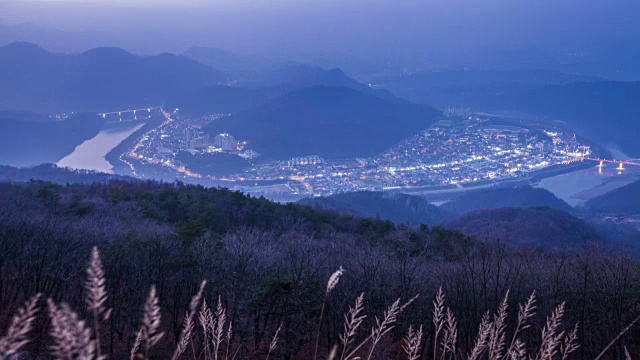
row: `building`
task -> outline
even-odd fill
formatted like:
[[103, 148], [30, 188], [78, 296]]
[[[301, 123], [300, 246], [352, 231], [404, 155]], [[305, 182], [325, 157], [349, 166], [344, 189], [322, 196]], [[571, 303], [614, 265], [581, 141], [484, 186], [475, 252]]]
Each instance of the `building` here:
[[214, 146], [222, 149], [223, 151], [234, 152], [238, 151], [238, 143], [234, 137], [227, 133], [221, 133], [214, 138], [213, 143]]
[[260, 156], [260, 154], [253, 150], [245, 150], [245, 151], [238, 154], [241, 157], [247, 159], [254, 159]]
[[465, 119], [470, 117], [471, 115], [471, 111], [469, 108], [457, 107], [447, 107], [443, 112], [444, 115], [448, 117], [465, 118]]
[[290, 167], [300, 166], [311, 165], [316, 165], [324, 163], [324, 159], [316, 155], [310, 155], [312, 156], [298, 157], [293, 158], [287, 162], [287, 166]]
[[194, 149], [195, 150], [200, 149], [204, 149], [210, 146], [211, 144], [210, 136], [208, 134], [206, 135], [201, 135], [192, 139], [191, 140], [189, 144], [190, 149]]

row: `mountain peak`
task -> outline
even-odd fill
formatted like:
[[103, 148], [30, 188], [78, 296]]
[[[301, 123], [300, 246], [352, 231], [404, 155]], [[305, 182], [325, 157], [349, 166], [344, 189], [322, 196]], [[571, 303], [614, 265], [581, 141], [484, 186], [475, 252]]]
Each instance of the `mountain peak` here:
[[128, 52], [121, 48], [117, 47], [99, 47], [86, 51], [80, 55], [82, 56], [93, 57], [116, 58], [116, 57], [123, 58], [127, 58], [125, 57], [132, 58], [137, 55]]
[[0, 50], [5, 52], [27, 54], [35, 54], [33, 53], [41, 54], [45, 54], [45, 53], [49, 54], [49, 52], [43, 48], [33, 43], [19, 41], [21, 42], [13, 42], [1, 47], [0, 46]]

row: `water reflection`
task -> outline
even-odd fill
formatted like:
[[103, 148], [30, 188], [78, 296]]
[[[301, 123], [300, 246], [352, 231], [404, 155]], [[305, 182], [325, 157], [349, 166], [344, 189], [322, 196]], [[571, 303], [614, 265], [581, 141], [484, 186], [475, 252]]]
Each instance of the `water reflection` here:
[[629, 166], [621, 170], [614, 164], [603, 164], [603, 165], [542, 179], [536, 186], [546, 189], [573, 206], [579, 205], [593, 198], [637, 180], [640, 178], [640, 168]]
[[75, 169], [83, 169], [111, 173], [113, 172], [113, 166], [104, 158], [108, 153], [135, 132], [145, 125], [144, 123], [132, 123], [132, 124], [109, 129], [102, 130], [94, 137], [77, 146], [73, 152], [59, 161], [57, 165], [61, 167], [69, 167]]

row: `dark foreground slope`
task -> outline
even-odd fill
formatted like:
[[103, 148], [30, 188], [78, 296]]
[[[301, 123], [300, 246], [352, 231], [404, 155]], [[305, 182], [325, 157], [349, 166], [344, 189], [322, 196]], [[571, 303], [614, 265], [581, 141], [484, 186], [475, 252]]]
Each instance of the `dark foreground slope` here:
[[426, 199], [416, 196], [398, 193], [374, 192], [365, 192], [338, 194], [326, 197], [321, 197], [309, 198], [301, 200], [298, 203], [311, 206], [315, 208], [332, 210], [342, 213], [351, 213], [363, 217], [387, 219], [399, 224], [408, 224], [416, 226], [421, 224], [434, 225], [440, 224], [454, 215], [429, 203]]
[[0, 165], [0, 182], [19, 183], [40, 180], [62, 185], [76, 183], [87, 184], [96, 183], [105, 183], [111, 181], [117, 180], [134, 182], [141, 181], [131, 177], [103, 173], [87, 170], [73, 170], [65, 168], [60, 168], [53, 164], [43, 164], [31, 167], [20, 167], [4, 166]]
[[531, 208], [504, 208], [488, 210], [483, 210], [465, 214], [444, 224], [445, 228], [456, 229], [482, 240], [491, 241], [500, 240], [512, 245], [518, 245], [530, 247], [539, 247], [551, 249], [562, 249], [571, 248], [584, 243], [602, 241], [602, 237], [595, 228], [583, 221], [563, 211], [546, 207], [533, 207]]
[[571, 211], [572, 207], [568, 204], [547, 190], [539, 188], [525, 187], [518, 187], [514, 188], [502, 188], [477, 191], [466, 193], [440, 206], [448, 211], [460, 214], [486, 209], [511, 208], [546, 206], [565, 211]]
[[[92, 246], [99, 247], [106, 274], [107, 307], [114, 310], [100, 328], [102, 353], [114, 359], [127, 358], [140, 324], [144, 304], [153, 283], [159, 297], [159, 330], [166, 334], [150, 352], [150, 358], [168, 358], [174, 348], [191, 299], [203, 279], [209, 280], [203, 295], [209, 305], [220, 302], [233, 326], [230, 352], [238, 351], [237, 359], [266, 358], [270, 341], [278, 328], [280, 337], [272, 358], [312, 359], [316, 336], [335, 324], [339, 332], [344, 314], [362, 292], [367, 313], [380, 314], [399, 297], [403, 301], [421, 294], [394, 322], [398, 338], [389, 333], [371, 359], [403, 358], [399, 341], [410, 325], [431, 323], [432, 299], [440, 286], [446, 291], [446, 303], [457, 316], [460, 351], [469, 352], [484, 312], [496, 310], [507, 288], [513, 303], [524, 302], [533, 289], [537, 290], [538, 325], [559, 301], [567, 301], [566, 324], [599, 324], [585, 327], [581, 348], [585, 358], [592, 358], [632, 319], [640, 282], [640, 265], [634, 260], [599, 249], [592, 252], [585, 249], [567, 255], [503, 248], [477, 243], [457, 232], [438, 228], [396, 226], [389, 221], [343, 216], [294, 204], [283, 205], [225, 190], [175, 184], [119, 181], [104, 183], [60, 186], [36, 181], [23, 184], [0, 183], [0, 328], [6, 329], [9, 316], [32, 294], [40, 293], [57, 303], [66, 302], [88, 321], [83, 286]], [[40, 312], [24, 358], [46, 358], [52, 343], [46, 333], [51, 329], [46, 310]], [[336, 334], [322, 335], [318, 352], [324, 358], [331, 344], [340, 342]], [[332, 292], [327, 297], [327, 279], [340, 266], [346, 270]], [[365, 339], [375, 322], [373, 315], [365, 318], [357, 339]], [[636, 328], [620, 343], [635, 351]], [[197, 353], [202, 345], [197, 339], [192, 342]], [[615, 295], [619, 306], [610, 306]], [[322, 320], [319, 313], [326, 298]], [[533, 353], [534, 343], [526, 346]], [[366, 345], [362, 357], [371, 347]]]
[[300, 89], [251, 109], [209, 124], [206, 129], [213, 135], [226, 131], [238, 139], [247, 140], [252, 148], [270, 158], [286, 159], [291, 157], [316, 154], [321, 156], [334, 157], [372, 156], [433, 123], [440, 112], [427, 106], [392, 102], [345, 87], [326, 87], [321, 86]]

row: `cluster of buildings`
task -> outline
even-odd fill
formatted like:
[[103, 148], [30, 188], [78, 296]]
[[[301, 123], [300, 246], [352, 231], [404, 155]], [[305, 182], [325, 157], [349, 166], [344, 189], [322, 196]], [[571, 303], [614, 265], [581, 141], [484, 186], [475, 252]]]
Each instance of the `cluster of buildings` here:
[[178, 154], [184, 150], [194, 155], [220, 153], [227, 153], [236, 155], [245, 159], [253, 159], [259, 156], [257, 152], [245, 149], [247, 143], [236, 140], [233, 136], [227, 133], [222, 133], [212, 137], [202, 130], [205, 125], [226, 115], [218, 114], [195, 118], [184, 118], [174, 112], [173, 117], [143, 135], [128, 153], [128, 157], [144, 163], [160, 165], [179, 171], [186, 174], [191, 174], [188, 170], [190, 164], [184, 164], [176, 159]]
[[194, 155], [220, 153], [234, 154], [245, 159], [255, 159], [260, 154], [246, 148], [247, 142], [236, 140], [231, 134], [223, 133], [212, 136], [200, 130], [213, 118], [183, 119], [175, 115], [160, 126], [146, 133], [129, 152], [129, 157], [151, 164], [159, 164], [189, 176], [237, 182], [240, 187], [249, 182], [251, 186], [242, 190], [256, 193], [262, 186], [273, 192], [281, 192], [289, 194], [320, 195], [366, 190], [376, 191], [399, 188], [424, 190], [482, 185], [490, 182], [524, 178], [532, 172], [551, 166], [581, 161], [592, 153], [589, 147], [579, 143], [574, 134], [555, 129], [512, 126], [470, 116], [468, 109], [456, 108], [448, 110], [450, 117], [441, 120], [429, 128], [396, 144], [382, 153], [372, 157], [341, 160], [325, 159], [317, 155], [297, 157], [286, 160], [257, 163], [238, 174], [220, 179], [213, 174], [192, 174], [188, 165], [177, 160], [179, 152], [187, 151]]
[[[432, 127], [393, 146], [383, 153], [371, 158], [361, 158], [337, 162], [326, 160], [318, 156], [299, 157], [288, 160], [265, 163], [238, 175], [235, 179], [250, 180], [279, 180], [302, 184], [291, 188], [306, 194], [320, 195], [363, 190], [381, 190], [399, 188], [459, 187], [501, 180], [522, 178], [532, 172], [549, 166], [580, 161], [591, 153], [590, 148], [579, 143], [572, 133], [494, 124], [487, 120], [466, 117], [462, 118], [441, 120]], [[466, 109], [457, 110], [466, 114]]]
[[229, 152], [237, 152], [242, 151], [242, 144], [237, 141], [234, 137], [227, 133], [222, 133], [216, 136], [212, 140], [210, 135], [203, 132], [199, 129], [185, 128], [185, 138], [188, 149], [198, 151], [198, 150], [205, 151], [212, 147], [220, 151]]

